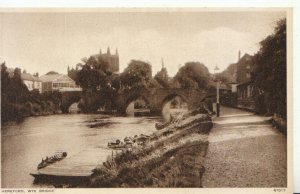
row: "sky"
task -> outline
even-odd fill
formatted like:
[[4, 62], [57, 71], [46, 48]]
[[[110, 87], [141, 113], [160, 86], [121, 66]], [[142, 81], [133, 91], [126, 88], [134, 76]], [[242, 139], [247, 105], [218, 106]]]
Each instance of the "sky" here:
[[286, 13], [281, 11], [259, 10], [251, 11], [243, 11], [233, 10], [224, 12], [214, 11], [181, 10], [180, 12], [174, 10], [170, 12], [160, 11], [143, 12], [139, 10], [121, 11], [112, 9], [108, 11], [94, 12], [30, 12], [0, 13], [0, 62], [5, 61], [8, 67], [18, 67], [32, 73], [38, 72], [42, 75], [50, 71], [55, 71], [66, 74], [68, 66], [73, 67], [83, 58], [98, 53], [101, 48], [104, 53], [109, 45], [111, 53], [115, 53], [117, 47], [120, 59], [120, 71], [124, 69], [132, 59], [142, 60], [151, 63], [153, 74], [161, 69], [161, 60], [163, 60], [170, 76], [175, 75], [179, 67], [190, 61], [197, 61], [203, 63], [212, 74], [216, 64], [222, 71], [230, 64], [237, 62], [239, 49], [242, 54], [248, 53], [252, 55], [259, 50], [259, 42], [272, 33], [277, 21], [286, 17]]

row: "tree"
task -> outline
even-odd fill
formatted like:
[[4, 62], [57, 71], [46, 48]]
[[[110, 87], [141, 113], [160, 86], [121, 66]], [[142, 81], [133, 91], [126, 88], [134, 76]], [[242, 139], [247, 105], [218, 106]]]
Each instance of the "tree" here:
[[167, 69], [163, 67], [154, 77], [154, 78], [161, 86], [165, 88], [169, 88], [170, 84], [169, 86], [169, 81]]
[[203, 64], [199, 62], [188, 62], [184, 65], [186, 66], [181, 67], [175, 76], [173, 82], [174, 85], [178, 84], [183, 88], [200, 88], [202, 89], [207, 88], [209, 80], [209, 72], [206, 66]]
[[251, 76], [255, 86], [256, 90], [255, 94], [257, 98], [261, 95], [262, 91], [264, 92], [264, 102], [269, 102], [266, 106], [266, 112], [271, 113], [276, 113], [282, 117], [286, 117], [286, 105], [287, 101], [286, 80], [287, 76], [286, 51], [286, 18], [278, 21], [273, 34], [270, 35], [260, 42], [261, 46], [259, 52], [255, 56], [255, 62], [256, 66]]
[[10, 84], [10, 80], [9, 75], [7, 71], [7, 68], [4, 61], [1, 65], [1, 91], [2, 93], [6, 93], [7, 90]]
[[95, 91], [100, 88], [106, 87], [107, 85], [110, 81], [110, 77], [112, 74], [109, 68], [109, 64], [105, 61], [101, 60], [100, 58], [90, 57], [82, 68], [83, 69], [79, 70], [76, 76], [76, 84], [80, 85], [84, 90], [90, 89], [91, 91]]
[[145, 62], [138, 60], [132, 60], [129, 64], [128, 66], [120, 76], [121, 83], [124, 87], [129, 88], [147, 88], [150, 84], [152, 80], [152, 72], [151, 65]]
[[23, 82], [21, 78], [21, 69], [17, 68], [15, 68], [13, 77], [12, 78], [10, 83], [9, 94], [14, 103], [16, 101], [25, 103], [28, 99], [29, 95], [29, 91], [25, 84]]

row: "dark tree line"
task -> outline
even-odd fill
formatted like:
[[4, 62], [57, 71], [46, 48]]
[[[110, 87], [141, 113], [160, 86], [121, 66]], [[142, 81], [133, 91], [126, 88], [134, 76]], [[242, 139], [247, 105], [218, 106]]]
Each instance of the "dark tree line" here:
[[197, 62], [188, 62], [182, 67], [180, 69], [172, 80], [168, 75], [167, 68], [162, 68], [153, 78], [152, 73], [152, 68], [150, 64], [146, 62], [139, 60], [131, 60], [128, 65], [121, 74], [117, 75], [112, 74], [109, 68], [109, 64], [100, 57], [97, 58], [92, 56], [86, 60], [84, 65], [82, 65], [82, 69], [78, 71], [76, 76], [74, 76], [76, 79], [76, 83], [81, 86], [85, 90], [98, 91], [104, 88], [111, 87], [116, 90], [127, 88], [133, 89], [146, 88], [188, 88], [203, 89], [207, 88], [209, 82], [210, 76], [209, 72], [207, 68], [204, 64]]
[[286, 47], [286, 19], [281, 19], [283, 20], [278, 21], [273, 34], [270, 35], [260, 42], [261, 47], [258, 53], [254, 56], [255, 64], [255, 68], [251, 76], [255, 86], [255, 96], [257, 107], [261, 113], [267, 113], [271, 114], [275, 113], [284, 118], [286, 118], [287, 108], [287, 70]]
[[82, 69], [77, 72], [76, 79], [76, 83], [83, 88], [84, 93], [90, 93], [85, 97], [89, 103], [90, 108], [86, 108], [85, 110], [93, 109], [93, 107], [98, 107], [105, 106], [105, 103], [109, 103], [111, 108], [115, 108], [115, 98], [117, 93], [122, 91], [129, 92], [133, 90], [160, 88], [183, 88], [206, 89], [209, 81], [209, 73], [207, 68], [202, 64], [198, 62], [190, 62], [185, 64], [179, 71], [173, 79], [169, 78], [166, 68], [162, 68], [153, 78], [152, 73], [152, 68], [149, 63], [139, 60], [131, 60], [122, 73], [118, 74], [113, 74], [109, 69], [109, 65], [99, 57], [92, 56], [86, 60], [84, 65], [82, 65]]
[[5, 63], [1, 63], [1, 121], [5, 122], [6, 121], [19, 120], [27, 116], [39, 115], [44, 114], [50, 114], [54, 113], [58, 111], [57, 109], [59, 105], [60, 99], [60, 92], [46, 93], [40, 94], [38, 90], [29, 91], [26, 86], [23, 82], [21, 78], [21, 69], [16, 68], [13, 73], [13, 77], [9, 76], [9, 72], [7, 70]]

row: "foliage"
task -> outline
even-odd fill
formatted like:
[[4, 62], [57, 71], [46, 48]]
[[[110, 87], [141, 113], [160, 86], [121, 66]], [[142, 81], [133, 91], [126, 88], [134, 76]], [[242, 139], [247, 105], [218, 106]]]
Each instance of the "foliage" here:
[[188, 62], [184, 65], [186, 66], [181, 67], [178, 72], [175, 76], [173, 81], [174, 83], [172, 84], [178, 84], [183, 88], [195, 88], [195, 89], [199, 88], [204, 89], [202, 88], [207, 88], [207, 85], [209, 81], [209, 72], [206, 66], [203, 64], [199, 62]]
[[91, 89], [89, 90], [95, 91], [99, 88], [102, 88], [108, 85], [110, 79], [109, 79], [112, 74], [112, 73], [109, 68], [109, 64], [105, 61], [104, 61], [100, 58], [90, 57], [80, 71], [78, 71], [76, 78], [76, 84], [80, 85], [84, 90]]
[[164, 88], [168, 88], [170, 87], [168, 77], [168, 73], [166, 68], [162, 68], [154, 77], [155, 80]]
[[27, 116], [45, 114], [50, 114], [57, 111], [61, 97], [59, 92], [48, 93], [40, 94], [38, 90], [29, 91], [23, 82], [21, 78], [21, 70], [18, 68], [15, 69], [12, 77], [10, 77], [6, 66], [4, 62], [1, 65], [1, 121], [19, 120]]
[[151, 84], [152, 76], [152, 72], [151, 65], [145, 62], [138, 60], [132, 60], [129, 64], [128, 66], [120, 76], [120, 78], [122, 85], [123, 86], [127, 88], [146, 88]]
[[259, 51], [255, 56], [255, 60], [256, 66], [251, 76], [255, 86], [256, 90], [255, 94], [256, 94], [257, 99], [259, 95], [262, 95], [262, 90], [265, 94], [263, 96], [264, 100], [259, 101], [269, 102], [266, 106], [265, 112], [270, 113], [276, 113], [282, 117], [286, 117], [287, 88], [286, 87], [287, 70], [286, 57], [286, 19], [281, 19], [283, 20], [278, 21], [273, 34], [270, 35], [260, 42], [261, 47]]
[[7, 71], [7, 66], [6, 68], [5, 63], [2, 63], [1, 66], [1, 95], [5, 100], [5, 98], [12, 102], [22, 102], [22, 103], [26, 102], [29, 92], [27, 88], [23, 82], [21, 78], [21, 70], [18, 68], [17, 67], [14, 71], [13, 77], [11, 79]]

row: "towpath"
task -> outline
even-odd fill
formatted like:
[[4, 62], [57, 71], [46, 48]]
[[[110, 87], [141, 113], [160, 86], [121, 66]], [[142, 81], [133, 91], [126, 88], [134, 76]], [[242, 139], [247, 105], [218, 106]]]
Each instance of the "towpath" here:
[[237, 109], [225, 107], [221, 107], [221, 117], [213, 119], [214, 125], [209, 136], [209, 145], [204, 163], [205, 171], [202, 179], [203, 181], [202, 186], [207, 188], [226, 187], [286, 187], [287, 183], [287, 141], [286, 137], [271, 126], [268, 122], [269, 117], [259, 116], [249, 112]]

